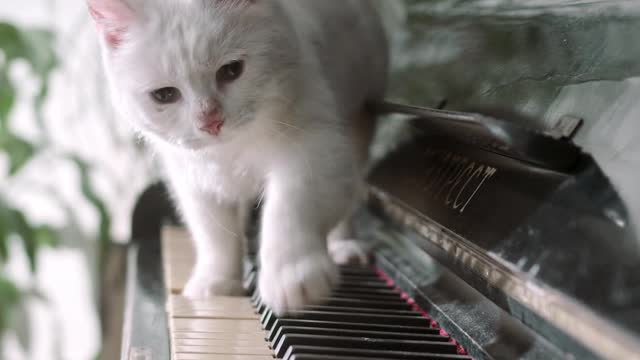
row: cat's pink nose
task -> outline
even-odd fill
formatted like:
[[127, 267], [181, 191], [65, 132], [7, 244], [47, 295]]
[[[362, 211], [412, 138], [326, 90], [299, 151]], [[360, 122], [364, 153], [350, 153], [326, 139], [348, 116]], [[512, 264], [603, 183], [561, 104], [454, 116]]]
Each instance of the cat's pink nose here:
[[211, 111], [211, 112], [204, 114], [201, 119], [201, 124], [200, 130], [205, 132], [209, 134], [217, 136], [221, 131], [224, 122], [221, 117], [218, 111]]

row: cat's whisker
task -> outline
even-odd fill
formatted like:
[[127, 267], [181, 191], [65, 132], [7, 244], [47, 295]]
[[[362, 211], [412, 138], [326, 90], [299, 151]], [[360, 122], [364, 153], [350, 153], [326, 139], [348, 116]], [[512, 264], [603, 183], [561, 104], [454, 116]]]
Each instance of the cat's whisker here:
[[211, 214], [210, 218], [215, 225], [216, 225], [225, 232], [232, 236], [236, 238], [239, 238], [239, 235], [235, 232], [229, 229], [217, 220], [213, 214]]
[[290, 98], [280, 95], [276, 96], [271, 96], [270, 101], [275, 103], [279, 103], [279, 106], [286, 107], [288, 107], [294, 104], [295, 99]]
[[284, 132], [270, 127], [267, 128], [267, 129], [275, 134], [283, 137], [290, 141], [294, 142], [294, 139], [289, 136]]
[[276, 123], [286, 126], [293, 129], [298, 130], [302, 132], [306, 131], [305, 130], [301, 128], [286, 122], [278, 121], [276, 119]]
[[256, 205], [256, 209], [257, 209], [262, 205], [263, 199], [264, 201], [266, 191], [265, 188], [263, 188], [260, 194]]

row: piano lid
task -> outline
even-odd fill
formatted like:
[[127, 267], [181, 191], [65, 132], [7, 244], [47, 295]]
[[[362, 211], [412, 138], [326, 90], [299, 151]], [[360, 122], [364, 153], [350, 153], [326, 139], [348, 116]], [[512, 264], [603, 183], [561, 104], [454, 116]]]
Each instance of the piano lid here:
[[476, 113], [460, 112], [397, 104], [389, 102], [372, 103], [372, 110], [379, 114], [402, 114], [419, 116], [422, 121], [415, 121], [414, 125], [418, 128], [450, 137], [462, 142], [510, 157], [541, 167], [554, 170], [568, 170], [575, 165], [579, 157], [580, 149], [570, 141], [555, 141], [559, 140], [570, 140], [577, 132], [582, 125], [583, 120], [577, 117], [565, 116], [548, 132], [527, 128], [514, 123]]

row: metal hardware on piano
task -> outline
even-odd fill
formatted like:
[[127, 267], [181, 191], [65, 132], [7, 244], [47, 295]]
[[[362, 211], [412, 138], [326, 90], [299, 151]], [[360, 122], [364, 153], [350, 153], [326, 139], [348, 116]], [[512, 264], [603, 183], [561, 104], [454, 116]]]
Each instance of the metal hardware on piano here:
[[[372, 243], [374, 266], [369, 269], [344, 268], [344, 283], [325, 304], [277, 320], [260, 302], [259, 293], [244, 299], [217, 298], [209, 302], [188, 302], [177, 295], [189, 272], [192, 256], [180, 228], [162, 226], [171, 218], [171, 207], [161, 185], [154, 186], [141, 197], [135, 213], [133, 235], [137, 248], [130, 253], [126, 323], [122, 359], [164, 359], [185, 360], [208, 359], [268, 359], [274, 356], [290, 359], [596, 359], [632, 359], [640, 357], [640, 270], [638, 236], [629, 225], [624, 204], [591, 156], [581, 151], [569, 139], [580, 121], [570, 119], [554, 134], [531, 131], [506, 122], [475, 115], [387, 105], [386, 109], [417, 115], [410, 123], [418, 134], [378, 162], [368, 177], [368, 193], [355, 217], [360, 238]], [[252, 292], [257, 269], [247, 261], [247, 286]]]

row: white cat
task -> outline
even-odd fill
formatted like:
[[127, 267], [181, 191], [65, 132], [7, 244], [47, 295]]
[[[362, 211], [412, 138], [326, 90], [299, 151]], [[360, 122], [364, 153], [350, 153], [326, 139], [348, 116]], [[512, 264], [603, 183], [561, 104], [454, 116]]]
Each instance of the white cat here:
[[103, 58], [115, 104], [159, 154], [178, 205], [196, 243], [197, 262], [183, 294], [191, 298], [241, 294], [244, 211], [258, 197], [265, 196], [261, 235], [259, 290], [264, 300], [279, 314], [323, 299], [338, 280], [337, 267], [329, 254], [326, 240], [330, 237], [336, 260], [345, 261], [362, 253], [358, 247], [343, 241], [352, 237], [346, 218], [358, 193], [372, 122], [364, 110], [364, 102], [383, 98], [387, 74], [387, 44], [379, 18], [367, 0], [87, 0], [103, 44]]

